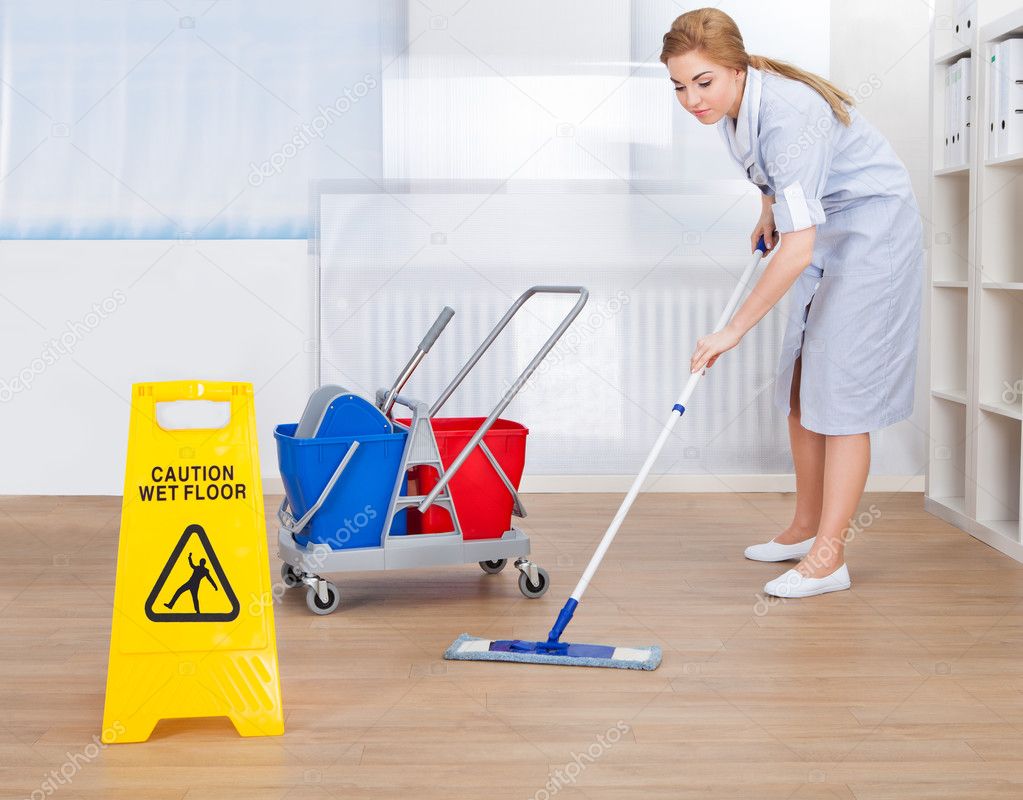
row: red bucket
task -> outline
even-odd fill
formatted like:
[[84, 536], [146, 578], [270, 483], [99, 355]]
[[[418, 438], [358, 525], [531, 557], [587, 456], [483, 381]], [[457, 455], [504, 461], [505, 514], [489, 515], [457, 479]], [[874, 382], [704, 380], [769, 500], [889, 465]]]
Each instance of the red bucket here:
[[[448, 484], [465, 540], [498, 538], [510, 529], [514, 502], [511, 494], [480, 448], [476, 446]], [[527, 427], [509, 420], [497, 419], [482, 439], [517, 490], [524, 468]], [[435, 418], [431, 420], [444, 468], [448, 469], [484, 421], [484, 417], [468, 418]], [[434, 505], [424, 513], [409, 507], [407, 525], [409, 535], [448, 532], [453, 529], [447, 509]], [[429, 466], [418, 466], [410, 470], [410, 480], [415, 480], [415, 494], [427, 495], [438, 482], [437, 472]], [[401, 419], [402, 424], [409, 424], [409, 420]]]

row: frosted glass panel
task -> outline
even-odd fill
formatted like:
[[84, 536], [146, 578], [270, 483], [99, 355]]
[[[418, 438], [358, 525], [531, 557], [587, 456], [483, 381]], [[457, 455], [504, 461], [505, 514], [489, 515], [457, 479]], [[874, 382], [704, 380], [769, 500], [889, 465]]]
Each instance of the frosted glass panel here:
[[[507, 3], [458, 0], [452, 3], [408, 4], [408, 43], [384, 69], [384, 176], [396, 178], [486, 178], [715, 179], [744, 176], [727, 156], [717, 133], [680, 109], [659, 56], [664, 32], [685, 8], [670, 0], [566, 0], [556, 3], [535, 0]], [[715, 4], [737, 20], [748, 52], [784, 59], [826, 76], [829, 69], [829, 4], [788, 1], [768, 3], [740, 2]]]
[[[432, 403], [521, 292], [536, 284], [584, 284], [591, 293], [589, 304], [545, 363], [503, 414], [531, 429], [527, 468], [530, 474], [622, 474], [637, 470], [688, 376], [688, 358], [697, 337], [711, 330], [749, 257], [735, 223], [747, 215], [756, 198], [717, 186], [581, 181], [334, 183], [319, 186], [317, 259], [320, 271], [320, 381], [337, 383], [367, 395], [390, 384], [444, 305], [452, 306], [457, 314], [406, 388], [407, 395]], [[770, 402], [786, 310], [784, 301], [733, 351], [708, 372], [657, 469], [668, 473], [744, 473], [784, 471], [790, 468], [785, 423]], [[532, 298], [443, 409], [443, 416], [485, 416], [572, 306], [569, 295]]]
[[[310, 239], [320, 287], [320, 377], [369, 394], [391, 382], [442, 307], [450, 304], [458, 314], [406, 389], [412, 395], [432, 402], [521, 291], [535, 284], [582, 284], [591, 291], [590, 304], [558, 348], [504, 414], [531, 427], [527, 469], [532, 474], [622, 474], [636, 471], [688, 376], [688, 359], [697, 337], [711, 330], [748, 258], [748, 236], [759, 213], [759, 196], [728, 156], [718, 133], [680, 110], [659, 56], [662, 35], [683, 8], [668, 0], [525, 0], [515, 3], [454, 0], [405, 5], [406, 36], [382, 70], [382, 174], [362, 181], [322, 181], [314, 184]], [[733, 353], [724, 356], [701, 386], [657, 470], [671, 473], [790, 472], [786, 424], [770, 403], [787, 302], [781, 302]], [[444, 409], [443, 415], [486, 415], [571, 305], [571, 297], [533, 298]], [[828, 70], [828, 5], [791, 2], [721, 4], [737, 20], [750, 53], [779, 57], [826, 75]]]

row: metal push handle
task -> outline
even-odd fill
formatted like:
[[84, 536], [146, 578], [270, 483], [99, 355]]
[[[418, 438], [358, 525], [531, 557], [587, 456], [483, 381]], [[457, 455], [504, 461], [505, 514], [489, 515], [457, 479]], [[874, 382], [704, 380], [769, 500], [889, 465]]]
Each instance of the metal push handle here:
[[[548, 293], [579, 294], [580, 298], [569, 314], [540, 351], [539, 361], [545, 356], [580, 312], [588, 299], [588, 290], [578, 286], [534, 286], [522, 294], [515, 302], [430, 408], [430, 417], [435, 416], [484, 354], [526, 301], [535, 294]], [[523, 377], [528, 377], [536, 366], [532, 369], [528, 368]], [[515, 388], [516, 394], [519, 388]]]
[[446, 305], [431, 328], [424, 337], [419, 346], [420, 350], [427, 354], [446, 326], [455, 314], [455, 311]]
[[455, 314], [452, 308], [446, 305], [419, 345], [417, 349], [395, 381], [380, 407], [385, 416], [389, 416], [396, 397], [445, 328]]
[[573, 307], [507, 391], [497, 405], [418, 507], [421, 512], [428, 509], [504, 410], [582, 310], [588, 300], [589, 292], [584, 286], [535, 286], [523, 292], [473, 354], [430, 409], [429, 417], [434, 417], [523, 305], [535, 294], [578, 294], [579, 298]]

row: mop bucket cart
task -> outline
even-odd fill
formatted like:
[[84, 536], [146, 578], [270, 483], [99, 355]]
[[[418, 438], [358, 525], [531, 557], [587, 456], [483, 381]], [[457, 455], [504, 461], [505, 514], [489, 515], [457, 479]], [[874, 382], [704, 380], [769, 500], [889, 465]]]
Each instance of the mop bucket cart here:
[[[471, 505], [489, 500], [472, 492], [452, 492], [452, 481], [472, 455], [471, 470], [492, 469], [499, 481], [488, 482], [509, 493], [500, 497], [502, 503], [511, 498], [511, 516], [526, 517], [517, 489], [527, 429], [498, 418], [588, 302], [588, 290], [578, 286], [535, 286], [522, 293], [432, 405], [401, 395], [402, 389], [455, 313], [446, 306], [392, 386], [377, 391], [374, 404], [337, 386], [323, 386], [312, 393], [299, 423], [278, 425], [274, 432], [285, 497], [278, 511], [278, 552], [284, 585], [289, 588], [306, 587], [306, 602], [313, 614], [331, 614], [341, 602], [337, 584], [322, 576], [344, 572], [437, 567], [477, 562], [486, 574], [500, 573], [511, 558], [519, 573], [519, 589], [526, 598], [539, 598], [549, 589], [549, 573], [530, 559], [530, 538], [516, 526], [490, 532], [467, 531], [459, 521], [458, 505], [466, 509], [466, 518], [489, 517], [472, 513]], [[467, 420], [440, 420], [437, 414], [523, 305], [535, 294], [577, 294], [577, 302], [458, 453], [439, 445], [437, 429], [458, 428]], [[513, 480], [485, 438], [497, 423], [490, 442], [514, 429], [523, 452], [512, 453]], [[438, 529], [437, 514], [425, 514], [434, 505], [446, 511], [451, 523]], [[410, 474], [425, 493], [408, 495]], [[407, 419], [396, 419], [392, 413], [397, 405], [409, 411]]]

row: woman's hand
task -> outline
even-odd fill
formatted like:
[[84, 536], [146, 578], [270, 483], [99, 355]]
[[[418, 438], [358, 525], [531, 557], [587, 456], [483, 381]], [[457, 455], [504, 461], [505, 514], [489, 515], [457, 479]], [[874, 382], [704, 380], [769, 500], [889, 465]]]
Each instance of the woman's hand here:
[[707, 335], [699, 339], [696, 347], [691, 358], [691, 373], [695, 373], [706, 367], [711, 367], [722, 353], [734, 348], [742, 338], [742, 334], [730, 324], [718, 331]]
[[755, 251], [760, 237], [763, 236], [767, 249], [771, 251], [777, 242], [777, 237], [773, 212], [772, 204], [765, 203], [760, 217], [751, 235], [751, 253]]

